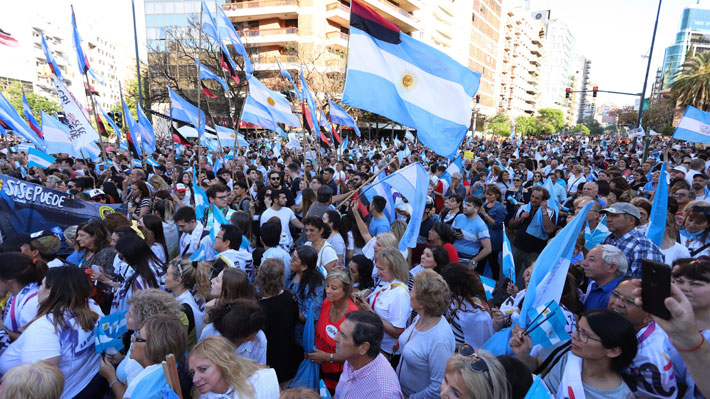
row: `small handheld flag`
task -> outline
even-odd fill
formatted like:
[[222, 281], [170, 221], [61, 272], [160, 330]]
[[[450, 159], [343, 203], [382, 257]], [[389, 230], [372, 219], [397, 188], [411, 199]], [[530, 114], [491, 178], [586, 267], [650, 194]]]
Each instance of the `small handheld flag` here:
[[37, 149], [30, 147], [28, 150], [28, 167], [38, 167], [42, 169], [46, 169], [52, 164], [56, 161], [56, 158], [41, 151]]
[[710, 113], [702, 111], [692, 106], [687, 106], [683, 116], [679, 122], [677, 127], [673, 135], [673, 138], [696, 143], [710, 143]]

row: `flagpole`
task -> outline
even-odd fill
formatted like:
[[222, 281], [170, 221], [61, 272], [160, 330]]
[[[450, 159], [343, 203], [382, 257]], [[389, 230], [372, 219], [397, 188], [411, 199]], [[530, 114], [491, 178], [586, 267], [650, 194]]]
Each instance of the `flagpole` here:
[[108, 164], [107, 158], [104, 147], [104, 143], [100, 133], [98, 116], [96, 112], [96, 106], [93, 97], [91, 93], [91, 87], [89, 83], [88, 76], [87, 72], [85, 70], [83, 74], [86, 83], [85, 94], [91, 106], [91, 110], [93, 114], [95, 120], [98, 133], [99, 140], [101, 153], [105, 163]]
[[[197, 111], [198, 117], [196, 129], [197, 131], [197, 141], [198, 149], [197, 154], [198, 172], [197, 170], [198, 178], [198, 185], [199, 183], [199, 177], [201, 174], [202, 165], [201, 162], [201, 151], [202, 147], [201, 140], [201, 134], [199, 130], [202, 122], [200, 109], [201, 97], [199, 70], [196, 79], [196, 83], [195, 87], [197, 91]], [[203, 8], [201, 5], [200, 13], [199, 28], [198, 39], [197, 60], [199, 66], [200, 60], [202, 37]]]
[[138, 92], [138, 104], [141, 104], [141, 108], [143, 106], [142, 97], [142, 88], [140, 68], [140, 63], [138, 46], [137, 33], [135, 11], [135, 0], [132, 0], [132, 12], [133, 18], [134, 36], [134, 40], [136, 63], [137, 76]]

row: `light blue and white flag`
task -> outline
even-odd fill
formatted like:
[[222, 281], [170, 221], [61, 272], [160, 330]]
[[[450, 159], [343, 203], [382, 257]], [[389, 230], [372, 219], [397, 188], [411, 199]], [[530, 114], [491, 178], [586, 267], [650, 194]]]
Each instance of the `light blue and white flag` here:
[[441, 175], [440, 180], [443, 180], [444, 184], [444, 191], [445, 193], [451, 183], [451, 176], [456, 173], [461, 173], [463, 169], [463, 165], [461, 156], [460, 155], [454, 159], [448, 166], [444, 173]]
[[493, 298], [493, 293], [496, 285], [496, 281], [490, 278], [483, 276], [484, 275], [479, 275], [479, 277], [483, 286], [487, 299], [489, 300]]
[[142, 108], [140, 104], [136, 104], [137, 110], [137, 121], [136, 125], [135, 125], [139, 132], [141, 137], [141, 144], [143, 152], [148, 155], [152, 155], [156, 149], [155, 137], [153, 127], [152, 125], [144, 113]]
[[90, 121], [88, 114], [80, 104], [62, 81], [55, 77], [55, 84], [60, 103], [65, 113], [70, 129], [70, 135], [74, 144], [81, 149], [88, 147], [92, 142], [96, 142], [100, 140], [98, 132], [94, 128]]
[[297, 98], [302, 101], [302, 95], [300, 91], [297, 87], [291, 75], [283, 66], [278, 59], [276, 57], [276, 61], [279, 67], [282, 76], [288, 79], [291, 83]]
[[555, 396], [550, 393], [550, 392], [540, 376], [536, 375], [535, 374], [533, 383], [523, 399], [551, 399]]
[[170, 88], [168, 88], [171, 104], [170, 117], [177, 120], [192, 124], [199, 133], [199, 135], [203, 135], [205, 130], [205, 115], [203, 111], [200, 110], [198, 115], [198, 108], [181, 97]]
[[273, 119], [267, 108], [262, 105], [249, 95], [248, 94], [244, 106], [241, 120], [275, 132], [284, 137], [288, 137], [281, 127]]
[[205, 210], [206, 210], [209, 203], [205, 190], [199, 186], [198, 181], [199, 176], [198, 175], [194, 165], [193, 165], [192, 169], [193, 175], [193, 192], [195, 204], [195, 211], [198, 216], [204, 215]]
[[660, 172], [658, 186], [655, 192], [652, 207], [651, 214], [649, 218], [649, 227], [647, 231], [646, 236], [660, 247], [666, 228], [666, 221], [668, 210], [668, 183], [666, 175], [667, 162], [663, 162]]
[[205, 245], [201, 245], [189, 258], [191, 261], [195, 261], [199, 262], [205, 260], [206, 256], [206, 247]]
[[115, 354], [123, 348], [122, 335], [128, 331], [127, 326], [126, 315], [127, 311], [114, 313], [100, 318], [94, 331], [96, 347], [95, 348], [96, 353], [102, 353]]
[[73, 43], [76, 52], [77, 60], [77, 65], [79, 68], [81, 74], [86, 74], [87, 72], [97, 81], [103, 85], [103, 77], [97, 74], [90, 65], [88, 58], [83, 51], [81, 44], [82, 40], [78, 32], [73, 6], [71, 6], [72, 14]]
[[63, 77], [60, 69], [57, 65], [55, 60], [51, 53], [51, 51], [48, 46], [45, 38], [43, 34], [41, 34], [41, 43], [46, 60], [52, 72], [58, 77], [60, 81], [63, 81]]
[[402, 196], [407, 199], [412, 206], [412, 215], [402, 238], [399, 243], [399, 249], [403, 250], [416, 247], [418, 235], [422, 220], [426, 203], [429, 180], [428, 173], [421, 164], [417, 162], [399, 170], [396, 172], [385, 177], [381, 182], [388, 184]]
[[53, 154], [65, 153], [75, 157], [81, 157], [81, 155], [76, 149], [72, 142], [69, 127], [63, 124], [53, 117], [41, 110], [42, 129], [46, 146], [46, 153]]
[[143, 154], [140, 143], [138, 139], [140, 136], [139, 132], [140, 128], [135, 121], [130, 113], [129, 109], [124, 101], [122, 99], [123, 111], [123, 115], [128, 132], [128, 141], [132, 143], [137, 156], [142, 158]]
[[353, 128], [357, 136], [361, 138], [361, 134], [356, 122], [344, 109], [331, 100], [329, 100], [330, 119], [332, 123], [344, 126], [348, 126]]
[[249, 97], [264, 107], [275, 122], [282, 123], [299, 128], [302, 126], [298, 116], [293, 113], [290, 102], [281, 94], [275, 91], [269, 89], [261, 82], [253, 76], [248, 76], [247, 78], [249, 85]]
[[145, 163], [155, 167], [159, 166], [159, 164], [155, 159], [151, 157], [147, 157], [145, 161], [147, 162]]
[[587, 221], [584, 232], [585, 242], [585, 247], [590, 250], [600, 244], [607, 236], [611, 234], [606, 224], [606, 216], [605, 214], [597, 225], [594, 230], [591, 230]]
[[502, 263], [502, 269], [504, 276], [511, 280], [514, 285], [516, 282], [516, 276], [514, 260], [512, 253], [512, 248], [504, 226], [503, 229], [503, 239], [501, 265]]
[[46, 169], [52, 164], [56, 161], [56, 158], [43, 152], [43, 151], [30, 147], [28, 150], [28, 168], [34, 167], [38, 167], [42, 169]]
[[44, 150], [45, 146], [44, 141], [37, 135], [17, 112], [10, 102], [9, 102], [0, 91], [0, 119], [18, 136], [33, 143], [38, 148]]
[[[218, 125], [215, 126], [220, 142], [221, 141], [223, 147], [231, 147], [234, 143], [235, 135], [235, 131], [234, 129]], [[243, 134], [237, 132], [237, 147], [249, 147], [249, 142], [245, 138]]]
[[551, 301], [546, 304], [539, 306], [530, 310], [528, 317], [531, 321], [528, 330], [528, 334], [532, 342], [533, 346], [539, 345], [544, 348], [571, 339], [565, 329], [567, 320], [565, 315], [557, 302]]
[[366, 197], [371, 204], [375, 196], [381, 196], [387, 201], [383, 212], [390, 223], [394, 222], [396, 214], [395, 213], [395, 202], [390, 185], [382, 182], [387, 176], [385, 170], [381, 170], [378, 174], [374, 181], [361, 189], [362, 195]]
[[211, 205], [214, 221], [210, 232], [210, 236], [213, 241], [220, 230], [222, 225], [227, 225], [231, 223], [226, 219], [224, 214], [213, 204]]
[[[222, 36], [222, 34], [217, 26], [217, 24], [205, 2], [203, 0], [201, 4], [203, 14], [202, 21], [202, 32], [214, 40], [219, 44], [223, 62], [229, 63], [228, 68], [235, 71], [237, 70], [236, 65], [224, 43], [225, 40]], [[221, 10], [221, 7], [217, 7], [218, 10]]]
[[315, 130], [319, 130], [318, 125], [317, 109], [317, 105], [307, 85], [303, 71], [303, 67], [301, 64], [300, 76], [302, 95], [303, 98], [307, 103], [311, 116], [312, 123]]
[[529, 310], [551, 302], [560, 300], [577, 239], [586, 221], [587, 216], [593, 204], [589, 202], [557, 235], [550, 240], [538, 257], [529, 282], [520, 315], [528, 315], [528, 319], [520, 317], [516, 320], [522, 328], [528, 327]]
[[117, 144], [118, 142], [120, 148], [121, 140], [121, 134], [120, 130], [114, 120], [110, 117], [108, 115], [101, 106], [98, 101], [97, 99], [94, 103], [95, 103], [103, 119], [107, 121], [117, 135]]
[[244, 61], [244, 68], [247, 76], [252, 74], [254, 70], [248, 54], [240, 38], [235, 29], [233, 24], [221, 7], [217, 7], [216, 18], [216, 22], [220, 36], [223, 41], [228, 41], [233, 47], [235, 51], [243, 57]]
[[195, 63], [197, 68], [199, 72], [200, 79], [211, 79], [216, 81], [224, 88], [222, 89], [226, 92], [230, 90], [225, 80], [218, 76], [212, 71], [197, 60], [197, 58], [194, 58]]
[[692, 106], [687, 106], [683, 116], [679, 122], [677, 127], [673, 135], [673, 138], [696, 143], [710, 143], [710, 113], [702, 111]]
[[413, 142], [415, 141], [415, 137], [414, 136], [410, 131], [406, 131], [405, 134], [405, 139], [410, 140], [408, 141]]
[[[346, 78], [342, 100], [344, 104], [382, 115], [398, 123], [417, 130], [420, 141], [438, 154], [450, 158], [454, 157], [470, 126], [472, 115], [472, 99], [478, 90], [481, 74], [473, 71], [442, 52], [401, 32], [392, 31], [392, 35], [399, 35], [397, 43], [386, 42], [351, 24]], [[374, 29], [385, 30], [386, 26], [380, 26]]]

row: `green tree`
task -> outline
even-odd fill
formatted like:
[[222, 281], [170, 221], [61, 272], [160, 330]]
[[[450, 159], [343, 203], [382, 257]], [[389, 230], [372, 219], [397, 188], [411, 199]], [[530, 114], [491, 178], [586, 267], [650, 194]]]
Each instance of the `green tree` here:
[[[29, 106], [33, 114], [38, 121], [40, 121], [42, 111], [52, 115], [61, 109], [57, 100], [30, 92], [26, 92], [25, 94]], [[6, 88], [5, 94], [8, 100], [19, 114], [24, 118], [24, 114], [22, 100], [22, 86], [20, 82], [15, 82]]]
[[572, 133], [581, 133], [587, 135], [591, 134], [590, 133], [590, 129], [586, 126], [583, 124], [576, 124], [571, 130]]
[[543, 108], [538, 111], [538, 116], [536, 117], [539, 128], [540, 134], [549, 135], [559, 131], [565, 126], [565, 122], [564, 115], [562, 111], [558, 109], [548, 108]]
[[642, 121], [643, 128], [647, 131], [651, 129], [658, 132], [662, 132], [670, 127], [672, 130], [673, 116], [673, 100], [663, 98], [659, 100], [652, 102], [648, 110], [643, 112], [642, 116], [643, 120]]
[[[122, 88], [123, 90], [123, 99], [135, 119], [136, 116], [136, 104], [138, 100], [138, 84], [137, 79], [129, 79]], [[110, 111], [115, 112], [124, 112], [120, 100], [111, 107]]]
[[528, 116], [520, 116], [515, 119], [515, 128], [516, 132], [525, 135], [536, 135], [539, 129], [536, 117]]
[[[603, 134], [605, 130], [597, 120], [591, 117], [588, 117], [583, 120], [583, 125], [589, 129], [589, 134], [595, 135], [602, 134]], [[609, 130], [611, 131], [615, 126], [613, 125], [609, 125], [613, 128]]]
[[617, 116], [617, 125], [630, 125], [635, 126], [637, 122], [638, 116], [638, 111], [634, 110], [633, 106], [627, 106], [610, 111], [610, 116]]
[[506, 137], [510, 135], [511, 125], [509, 116], [503, 113], [497, 113], [491, 120], [489, 124], [489, 128], [494, 135], [502, 136]]
[[683, 107], [690, 105], [704, 111], [710, 111], [710, 51], [706, 51], [689, 58], [681, 67], [674, 77], [674, 81], [671, 85], [671, 95], [677, 99], [679, 105]]

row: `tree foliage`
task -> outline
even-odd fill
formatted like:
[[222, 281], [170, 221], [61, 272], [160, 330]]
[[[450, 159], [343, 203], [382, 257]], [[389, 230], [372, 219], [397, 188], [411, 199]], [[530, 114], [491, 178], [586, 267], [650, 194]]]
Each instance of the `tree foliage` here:
[[586, 126], [583, 124], [578, 124], [571, 128], [570, 132], [575, 133], [581, 133], [587, 135], [591, 134], [590, 133], [590, 129]]
[[[40, 121], [42, 111], [52, 115], [61, 110], [59, 103], [52, 98], [47, 97], [30, 92], [25, 92], [28, 104], [33, 114], [38, 121]], [[22, 102], [22, 86], [20, 82], [14, 82], [6, 88], [5, 93], [8, 100], [19, 114], [24, 118], [24, 114]]]
[[710, 110], [710, 51], [706, 51], [689, 58], [681, 67], [674, 77], [674, 81], [671, 85], [671, 95], [677, 99], [680, 106], [684, 107], [690, 105], [707, 112]]
[[525, 135], [537, 135], [539, 128], [538, 123], [536, 118], [532, 116], [520, 116], [515, 119], [515, 132]]
[[565, 125], [565, 121], [564, 114], [561, 110], [552, 108], [544, 108], [539, 110], [536, 119], [539, 127], [538, 132], [544, 135], [549, 135], [560, 131]]
[[617, 125], [630, 125], [635, 126], [637, 122], [638, 118], [638, 111], [634, 110], [634, 106], [627, 106], [615, 109], [610, 111], [610, 116], [614, 116], [617, 117]]
[[494, 135], [502, 136], [506, 137], [510, 135], [511, 125], [509, 116], [503, 113], [498, 113], [493, 117], [488, 125], [489, 128]]
[[583, 124], [588, 130], [589, 128], [589, 134], [595, 135], [602, 134], [604, 133], [604, 129], [598, 121], [592, 117], [588, 117], [583, 120]]
[[674, 116], [673, 111], [673, 100], [662, 98], [659, 100], [651, 103], [648, 110], [643, 112], [642, 117], [642, 126], [647, 132], [651, 129], [660, 133], [668, 131], [672, 133], [674, 129], [672, 125]]

